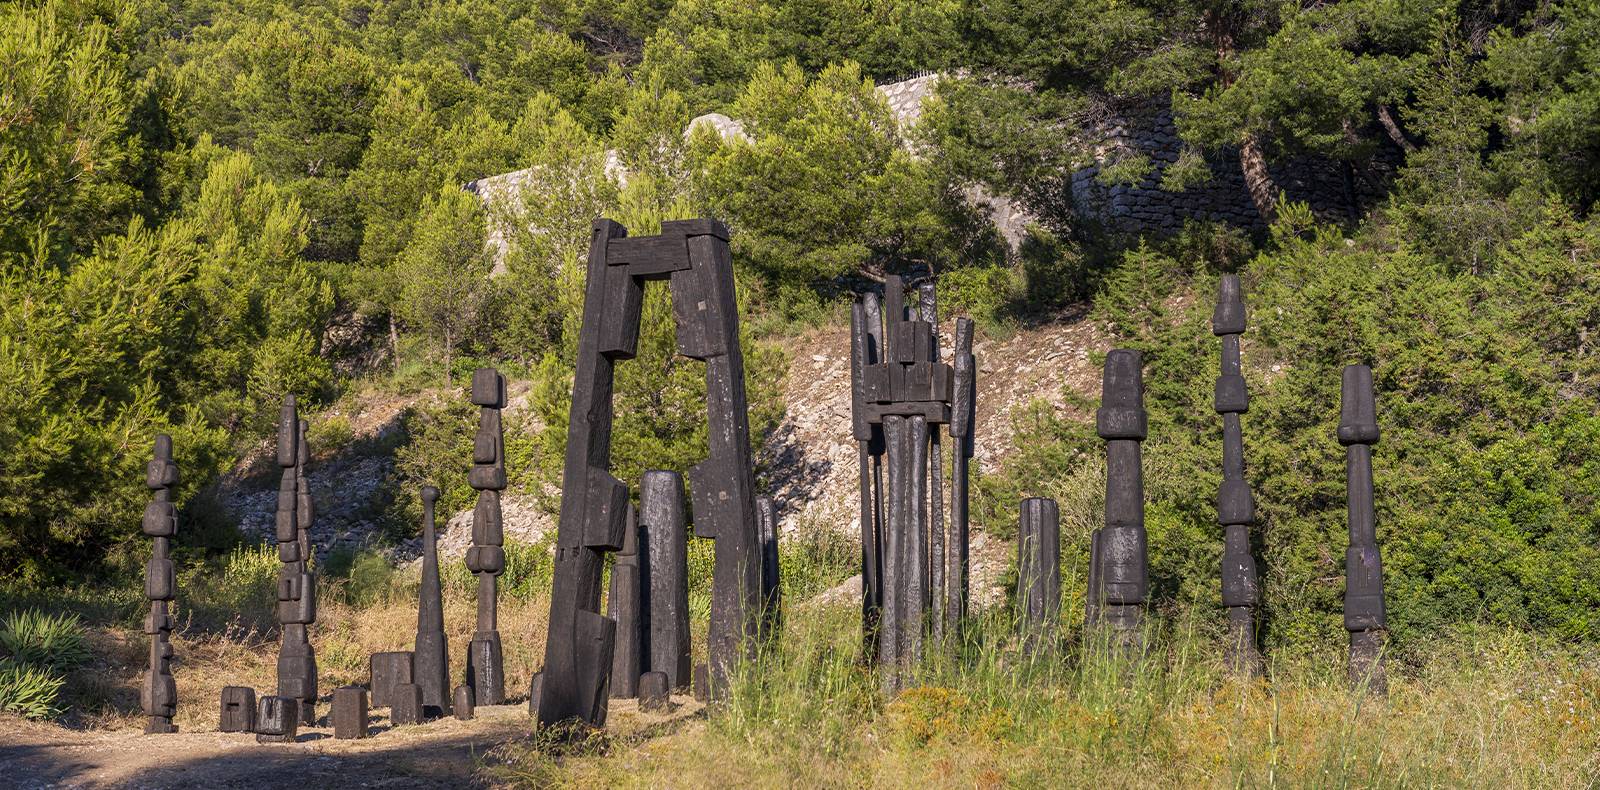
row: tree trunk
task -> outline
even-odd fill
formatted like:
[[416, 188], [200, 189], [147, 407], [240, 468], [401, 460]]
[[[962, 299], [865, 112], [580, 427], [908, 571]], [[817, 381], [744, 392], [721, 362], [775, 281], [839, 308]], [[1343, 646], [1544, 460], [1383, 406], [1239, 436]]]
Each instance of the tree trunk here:
[[1269, 223], [1274, 220], [1278, 189], [1272, 179], [1258, 138], [1254, 132], [1246, 132], [1240, 148], [1241, 167], [1245, 183], [1253, 203], [1263, 220]]
[[1380, 124], [1393, 142], [1408, 154], [1415, 152], [1416, 146], [1407, 138], [1399, 127], [1392, 113], [1387, 105], [1379, 104], [1376, 113]]

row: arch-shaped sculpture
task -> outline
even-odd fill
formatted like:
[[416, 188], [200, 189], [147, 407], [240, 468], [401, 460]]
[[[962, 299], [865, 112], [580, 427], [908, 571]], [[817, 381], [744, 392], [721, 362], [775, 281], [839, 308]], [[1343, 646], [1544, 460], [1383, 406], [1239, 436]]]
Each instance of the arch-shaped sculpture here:
[[541, 725], [576, 719], [597, 727], [605, 722], [617, 623], [600, 612], [603, 555], [624, 548], [630, 491], [609, 471], [614, 365], [636, 355], [644, 287], [651, 280], [667, 280], [672, 294], [679, 354], [706, 362], [709, 457], [689, 471], [695, 534], [716, 540], [710, 629], [708, 636], [709, 675], [713, 696], [726, 686], [728, 671], [739, 655], [753, 649], [761, 606], [762, 577], [745, 386], [727, 228], [714, 220], [664, 221], [661, 235], [629, 238], [623, 226], [606, 218], [595, 221], [588, 258], [584, 302], [568, 428], [552, 600], [544, 668], [539, 678], [535, 713]]

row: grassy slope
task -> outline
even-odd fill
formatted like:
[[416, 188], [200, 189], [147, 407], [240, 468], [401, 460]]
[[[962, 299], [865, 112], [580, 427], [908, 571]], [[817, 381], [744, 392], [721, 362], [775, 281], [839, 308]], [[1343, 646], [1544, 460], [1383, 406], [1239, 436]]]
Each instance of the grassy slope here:
[[1253, 786], [1286, 785], [1577, 787], [1595, 782], [1600, 680], [1592, 660], [1517, 633], [1463, 632], [1439, 639], [1427, 662], [1395, 673], [1389, 699], [1366, 699], [1347, 690], [1338, 652], [1273, 662], [1271, 683], [1240, 685], [1226, 679], [1213, 657], [1218, 653], [1181, 624], [1156, 635], [1150, 656], [1131, 665], [1083, 657], [1070, 642], [1057, 653], [1030, 662], [1014, 650], [1008, 622], [982, 624], [963, 647], [964, 661], [930, 663], [924, 685], [885, 701], [871, 673], [856, 666], [857, 640], [852, 613], [844, 608], [795, 616], [777, 654], [752, 667], [729, 706], [696, 728], [648, 741], [600, 740], [566, 754], [536, 743], [506, 748], [516, 761], [494, 775], [540, 786], [960, 786]]

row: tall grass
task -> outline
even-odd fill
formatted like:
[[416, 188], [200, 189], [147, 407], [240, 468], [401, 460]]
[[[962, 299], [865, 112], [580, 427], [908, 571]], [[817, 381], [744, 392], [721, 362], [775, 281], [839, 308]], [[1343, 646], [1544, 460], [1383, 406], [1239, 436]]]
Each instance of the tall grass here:
[[1009, 618], [999, 613], [977, 623], [945, 650], [931, 650], [910, 689], [885, 697], [877, 671], [860, 663], [860, 639], [854, 613], [842, 607], [791, 616], [784, 636], [735, 673], [729, 699], [691, 732], [632, 745], [615, 738], [604, 755], [564, 755], [553, 772], [549, 756], [534, 749], [513, 760], [506, 774], [566, 786], [646, 786], [985, 787], [1353, 786], [1586, 787], [1600, 779], [1599, 676], [1594, 662], [1572, 647], [1515, 631], [1462, 629], [1441, 636], [1413, 663], [1394, 662], [1387, 699], [1355, 693], [1346, 684], [1338, 649], [1274, 661], [1267, 681], [1237, 682], [1224, 671], [1210, 633], [1185, 621], [1152, 625], [1143, 653], [1132, 656], [1071, 640], [1031, 656], [1022, 651]]
[[237, 546], [217, 563], [207, 562], [186, 568], [180, 578], [176, 607], [181, 621], [204, 630], [235, 634], [259, 633], [270, 629], [276, 621], [276, 585], [281, 566], [275, 544]]

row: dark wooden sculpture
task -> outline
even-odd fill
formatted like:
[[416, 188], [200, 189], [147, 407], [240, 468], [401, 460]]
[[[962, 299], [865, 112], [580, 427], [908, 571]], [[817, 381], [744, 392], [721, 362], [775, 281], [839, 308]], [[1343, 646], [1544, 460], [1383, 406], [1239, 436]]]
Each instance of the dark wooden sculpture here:
[[480, 407], [479, 424], [474, 443], [473, 466], [469, 474], [469, 484], [480, 493], [473, 513], [472, 545], [465, 557], [467, 568], [478, 576], [477, 627], [467, 653], [466, 684], [472, 691], [474, 705], [499, 705], [505, 702], [503, 655], [500, 635], [497, 628], [497, 578], [505, 569], [505, 558], [500, 493], [506, 486], [503, 430], [500, 413], [507, 403], [505, 378], [494, 369], [482, 368], [473, 372], [471, 402]]
[[1250, 528], [1255, 522], [1253, 497], [1244, 473], [1241, 415], [1248, 411], [1248, 392], [1242, 373], [1240, 355], [1240, 337], [1247, 327], [1246, 314], [1239, 277], [1230, 274], [1222, 276], [1213, 320], [1213, 333], [1221, 338], [1221, 370], [1215, 386], [1214, 407], [1223, 420], [1223, 479], [1217, 495], [1218, 521], [1224, 531], [1224, 546], [1221, 564], [1221, 598], [1228, 615], [1228, 637], [1225, 660], [1234, 671], [1253, 677], [1262, 674], [1261, 657], [1255, 641], [1255, 610], [1262, 600], [1255, 560], [1250, 550]]
[[657, 671], [642, 673], [639, 683], [639, 704], [640, 710], [649, 713], [664, 713], [670, 711], [670, 698], [671, 688], [666, 673]]
[[421, 689], [424, 719], [432, 719], [449, 714], [451, 709], [447, 639], [444, 631], [441, 582], [439, 573], [435, 519], [435, 503], [441, 493], [434, 486], [424, 486], [421, 490], [423, 509], [422, 579], [419, 594], [418, 625], [415, 639], [413, 663], [414, 684]]
[[615, 698], [633, 698], [638, 696], [638, 681], [646, 663], [648, 615], [643, 609], [644, 600], [639, 551], [639, 522], [636, 508], [629, 504], [623, 546], [615, 555], [611, 575], [611, 585], [608, 597], [608, 615], [617, 623], [612, 667], [611, 696]]
[[[921, 657], [925, 627], [938, 639], [958, 626], [966, 609], [968, 551], [967, 474], [972, 452], [973, 398], [975, 387], [971, 320], [956, 320], [954, 365], [938, 361], [935, 296], [931, 284], [921, 288], [914, 316], [906, 310], [904, 281], [892, 275], [886, 279], [883, 310], [872, 293], [859, 298], [852, 310], [852, 432], [858, 444], [863, 556], [863, 632], [868, 651], [884, 669], [886, 688], [899, 689], [906, 670]], [[946, 427], [953, 442], [949, 521], [944, 520], [942, 425]]]
[[609, 472], [614, 364], [636, 355], [644, 287], [650, 280], [670, 280], [679, 354], [706, 362], [709, 458], [689, 471], [696, 536], [716, 540], [708, 650], [711, 694], [719, 694], [736, 659], [753, 650], [760, 607], [761, 573], [744, 377], [727, 229], [713, 220], [668, 221], [657, 236], [629, 238], [620, 223], [597, 219], [588, 257], [583, 311], [569, 419], [551, 610], [537, 720], [546, 725], [574, 719], [599, 727], [605, 720], [616, 635], [614, 621], [599, 613], [604, 554], [623, 548], [629, 489]]
[[298, 710], [299, 700], [292, 697], [280, 696], [263, 696], [258, 699], [258, 707], [255, 719], [255, 729], [257, 741], [261, 743], [293, 743], [296, 739], [301, 715]]
[[359, 686], [346, 686], [335, 689], [331, 717], [335, 739], [361, 739], [367, 737], [368, 698], [366, 689]]
[[275, 516], [275, 529], [281, 567], [277, 588], [278, 614], [282, 632], [280, 652], [277, 662], [277, 696], [298, 701], [293, 711], [300, 723], [314, 723], [318, 684], [315, 654], [309, 639], [309, 626], [316, 621], [315, 578], [310, 571], [311, 546], [309, 532], [314, 515], [305, 469], [309, 458], [309, 448], [304, 440], [306, 424], [298, 419], [294, 395], [285, 398], [278, 425], [277, 463], [282, 469]]
[[640, 546], [644, 555], [638, 563], [644, 574], [641, 583], [645, 663], [640, 673], [660, 672], [665, 675], [669, 690], [689, 690], [691, 682], [690, 628], [688, 604], [686, 520], [682, 477], [675, 472], [654, 470], [644, 473], [641, 483], [640, 506]]
[[414, 679], [413, 666], [414, 654], [410, 651], [374, 653], [370, 658], [369, 685], [371, 692], [370, 705], [375, 708], [391, 708], [394, 697], [394, 689], [400, 685], [413, 683]]
[[1018, 546], [1018, 573], [1017, 593], [1025, 651], [1031, 654], [1052, 642], [1057, 631], [1060, 615], [1060, 530], [1058, 505], [1053, 499], [1036, 497], [1023, 500], [1020, 507]]
[[145, 732], [151, 734], [177, 732], [173, 722], [177, 701], [176, 683], [171, 671], [173, 651], [170, 639], [172, 624], [168, 608], [175, 597], [175, 571], [171, 555], [171, 541], [175, 536], [177, 527], [175, 506], [171, 499], [171, 488], [178, 483], [178, 469], [172, 458], [172, 441], [170, 436], [162, 434], [155, 437], [153, 457], [146, 467], [146, 485], [154, 493], [142, 516], [142, 532], [152, 538], [152, 556], [146, 568], [145, 595], [151, 604], [142, 629], [150, 637], [149, 666], [141, 687], [142, 708], [147, 718]]
[[1341, 392], [1341, 417], [1337, 433], [1339, 442], [1346, 447], [1347, 489], [1347, 511], [1349, 542], [1346, 555], [1346, 590], [1344, 600], [1344, 623], [1350, 635], [1348, 670], [1352, 683], [1382, 695], [1387, 689], [1386, 674], [1382, 659], [1386, 630], [1386, 618], [1381, 558], [1376, 536], [1371, 448], [1379, 439], [1371, 368], [1364, 365], [1350, 365], [1343, 369]]
[[222, 689], [220, 701], [220, 713], [219, 732], [253, 732], [255, 728], [256, 698], [254, 689], [249, 687], [227, 686]]
[[762, 609], [761, 632], [764, 638], [780, 633], [782, 616], [780, 556], [778, 538], [778, 518], [776, 504], [771, 497], [759, 497], [756, 502], [760, 544]]
[[1088, 599], [1089, 627], [1110, 626], [1115, 640], [1125, 645], [1135, 638], [1148, 589], [1147, 538], [1144, 517], [1140, 444], [1147, 434], [1147, 416], [1143, 406], [1141, 353], [1131, 350], [1112, 350], [1107, 356], [1104, 367], [1102, 403], [1096, 414], [1097, 434], [1107, 442], [1105, 524], [1092, 535]]

